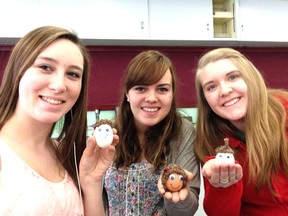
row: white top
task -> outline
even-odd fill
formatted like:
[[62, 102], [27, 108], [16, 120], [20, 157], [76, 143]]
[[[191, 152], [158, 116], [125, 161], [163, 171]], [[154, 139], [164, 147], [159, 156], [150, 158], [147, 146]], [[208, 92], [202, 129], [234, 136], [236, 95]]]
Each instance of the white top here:
[[51, 215], [56, 216], [71, 215], [83, 215], [83, 208], [77, 188], [69, 176], [67, 172], [65, 172], [65, 177], [60, 183], [52, 183], [42, 177], [30, 167], [16, 154], [6, 144], [3, 140], [0, 140], [0, 215], [34, 216], [44, 215], [47, 216]]

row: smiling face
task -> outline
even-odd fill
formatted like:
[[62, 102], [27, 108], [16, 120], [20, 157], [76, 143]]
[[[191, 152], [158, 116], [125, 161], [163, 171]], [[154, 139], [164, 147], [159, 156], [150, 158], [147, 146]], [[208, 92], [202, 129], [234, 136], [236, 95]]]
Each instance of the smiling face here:
[[246, 114], [247, 110], [248, 99], [247, 90], [247, 85], [243, 79], [241, 74], [237, 67], [228, 59], [222, 59], [215, 62], [212, 62], [208, 64], [199, 71], [199, 79], [201, 83], [203, 89], [204, 95], [211, 109], [218, 115], [223, 118], [228, 120], [239, 129], [243, 131], [244, 125], [244, 118]]
[[171, 173], [166, 182], [166, 186], [168, 190], [172, 192], [176, 192], [180, 190], [181, 188], [182, 190], [184, 178], [183, 176], [176, 173]]
[[126, 96], [130, 104], [131, 109], [134, 117], [135, 123], [138, 129], [142, 129], [144, 130], [148, 127], [154, 126], [162, 120], [167, 116], [171, 108], [173, 97], [172, 77], [169, 68], [162, 78], [158, 82], [151, 85], [137, 85], [132, 87], [128, 92]]
[[81, 90], [83, 70], [83, 56], [79, 48], [71, 41], [64, 39], [58, 39], [42, 51], [28, 70], [24, 74], [19, 85], [19, 98], [16, 109], [16, 112], [25, 118], [29, 117], [37, 121], [48, 123], [53, 123], [57, 121], [66, 113], [70, 110], [77, 100]]
[[98, 146], [102, 148], [108, 147], [112, 142], [113, 140], [113, 132], [111, 126], [107, 124], [103, 124], [95, 128], [94, 135]]

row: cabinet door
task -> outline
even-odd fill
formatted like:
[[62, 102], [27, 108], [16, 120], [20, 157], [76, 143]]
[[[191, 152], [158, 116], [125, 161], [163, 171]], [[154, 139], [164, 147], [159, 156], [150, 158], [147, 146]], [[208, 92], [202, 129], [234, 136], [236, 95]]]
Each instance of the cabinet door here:
[[39, 0], [39, 7], [38, 11], [39, 11], [41, 15], [34, 19], [38, 19], [41, 25], [54, 25], [66, 28], [71, 30], [75, 32], [80, 38], [84, 38], [88, 37], [92, 35], [91, 29], [93, 29], [93, 2], [89, 0], [82, 1], [74, 0]]
[[213, 39], [213, 21], [212, 0], [164, 0], [149, 0], [149, 21], [150, 39], [185, 39], [189, 40], [198, 39]]
[[89, 28], [93, 29], [93, 38], [116, 39], [133, 39], [148, 38], [148, 11], [147, 0], [95, 0], [93, 8], [93, 20], [90, 21]]
[[59, 25], [75, 30], [81, 38], [104, 39], [134, 39], [148, 37], [148, 31], [147, 27], [148, 23], [148, 11], [147, 0], [87, 0], [83, 1], [75, 0], [41, 0], [41, 11], [48, 10], [53, 11], [53, 15], [49, 16], [45, 19], [45, 23], [56, 23]]
[[288, 0], [241, 0], [239, 2], [239, 38], [244, 40], [267, 41], [288, 41], [288, 27], [287, 23], [288, 17]]
[[0, 17], [0, 37], [7, 38], [17, 38], [22, 37], [31, 30], [39, 26], [40, 25], [38, 17], [41, 15], [38, 9], [39, 4], [39, 0], [27, 0], [23, 1], [15, 0], [9, 0], [4, 1], [0, 1], [0, 10], [1, 8]]

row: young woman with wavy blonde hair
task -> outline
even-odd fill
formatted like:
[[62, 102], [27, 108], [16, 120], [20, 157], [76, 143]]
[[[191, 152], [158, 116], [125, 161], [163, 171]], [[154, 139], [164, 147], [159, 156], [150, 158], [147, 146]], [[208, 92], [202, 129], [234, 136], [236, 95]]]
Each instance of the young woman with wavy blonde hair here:
[[[263, 77], [254, 65], [242, 53], [230, 48], [219, 48], [204, 54], [199, 61], [195, 80], [198, 98], [198, 113], [195, 149], [196, 153], [203, 165], [203, 172], [205, 183], [205, 189], [204, 208], [208, 215], [288, 215], [288, 146], [287, 137], [288, 127], [287, 123], [288, 101], [288, 93], [284, 90], [267, 88]], [[230, 147], [234, 148], [236, 163], [222, 164], [215, 164], [215, 149], [220, 145], [224, 145], [224, 138], [229, 138]]]

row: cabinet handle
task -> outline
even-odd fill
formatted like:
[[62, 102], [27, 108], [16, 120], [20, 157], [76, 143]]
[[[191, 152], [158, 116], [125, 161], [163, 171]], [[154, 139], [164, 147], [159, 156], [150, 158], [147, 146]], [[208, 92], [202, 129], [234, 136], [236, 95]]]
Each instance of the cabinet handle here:
[[144, 21], [141, 21], [141, 29], [144, 29]]

